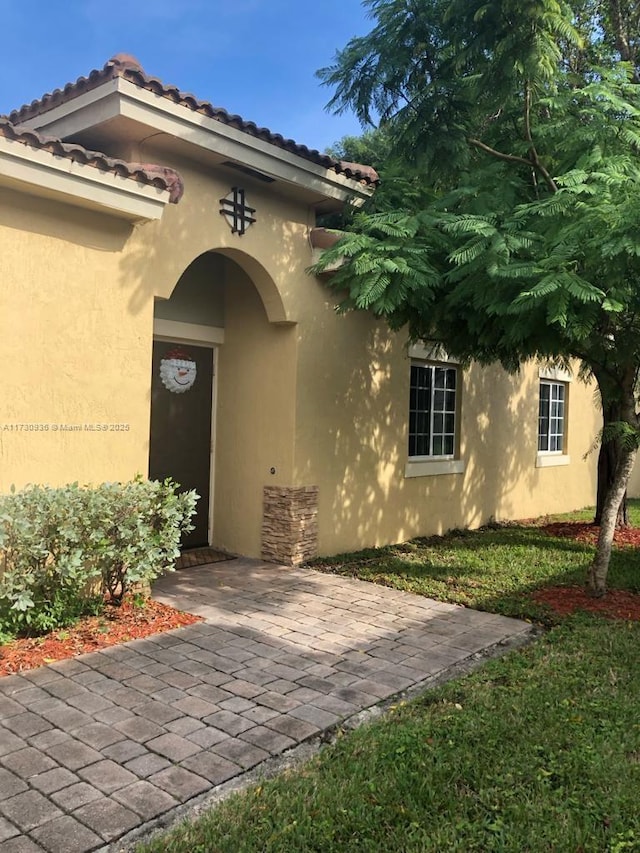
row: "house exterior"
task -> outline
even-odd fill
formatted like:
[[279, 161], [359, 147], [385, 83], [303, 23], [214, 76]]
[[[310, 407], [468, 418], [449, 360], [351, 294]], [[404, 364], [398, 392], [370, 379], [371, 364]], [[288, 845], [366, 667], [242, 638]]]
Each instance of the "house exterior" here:
[[186, 545], [208, 544], [232, 552], [286, 563], [486, 522], [567, 510], [594, 502], [596, 453], [588, 454], [600, 426], [592, 388], [563, 372], [531, 363], [514, 377], [497, 368], [461, 370], [446, 354], [415, 345], [366, 314], [337, 315], [326, 283], [306, 272], [323, 243], [316, 216], [366, 201], [378, 180], [373, 169], [335, 161], [147, 76], [134, 58], [119, 54], [96, 71], [0, 119], [0, 349], [5, 370], [0, 417], [0, 491], [34, 482], [52, 484], [170, 476], [201, 494], [196, 528]]

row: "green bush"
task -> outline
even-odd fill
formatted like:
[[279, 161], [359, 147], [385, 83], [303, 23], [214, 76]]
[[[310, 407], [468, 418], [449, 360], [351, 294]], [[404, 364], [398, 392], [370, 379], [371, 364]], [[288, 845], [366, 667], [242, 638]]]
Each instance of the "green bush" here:
[[81, 487], [76, 483], [57, 488], [35, 485], [0, 497], [0, 637], [22, 633], [41, 633], [69, 624], [85, 612], [94, 612], [106, 596], [118, 602], [133, 584], [146, 583], [173, 566], [182, 534], [191, 529], [190, 520], [195, 511], [197, 496], [194, 492], [177, 493], [175, 483], [146, 481], [139, 478], [129, 483], [106, 483], [93, 487]]
[[101, 578], [103, 592], [117, 602], [133, 584], [146, 584], [168, 569], [172, 569], [179, 554], [179, 545], [182, 534], [194, 529], [189, 521], [194, 514], [198, 497], [194, 491], [177, 493], [176, 484], [169, 480], [162, 482], [138, 479], [122, 484], [105, 483], [92, 490], [88, 518], [91, 522], [85, 529], [84, 536], [90, 565], [96, 569]]

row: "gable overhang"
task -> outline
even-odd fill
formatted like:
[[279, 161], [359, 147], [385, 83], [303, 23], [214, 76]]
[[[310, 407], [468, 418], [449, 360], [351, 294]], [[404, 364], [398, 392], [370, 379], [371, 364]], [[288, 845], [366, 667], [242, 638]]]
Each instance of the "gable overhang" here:
[[0, 186], [44, 198], [51, 198], [88, 209], [97, 210], [133, 222], [159, 219], [170, 200], [170, 191], [159, 187], [145, 184], [111, 171], [102, 171], [94, 166], [57, 155], [47, 150], [33, 148], [19, 141], [0, 136]]
[[194, 159], [223, 166], [230, 163], [247, 168], [269, 180], [280, 182], [296, 195], [305, 197], [310, 204], [341, 206], [345, 204], [360, 206], [373, 194], [374, 186], [324, 167], [287, 150], [178, 103], [118, 76], [103, 83], [21, 123], [20, 127], [93, 146], [125, 139], [135, 145], [146, 143], [151, 147], [158, 145], [187, 153]]

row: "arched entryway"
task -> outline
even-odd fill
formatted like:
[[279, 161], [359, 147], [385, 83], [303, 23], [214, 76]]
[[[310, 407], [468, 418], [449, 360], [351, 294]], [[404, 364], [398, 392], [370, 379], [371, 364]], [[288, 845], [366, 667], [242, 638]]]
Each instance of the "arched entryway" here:
[[[273, 445], [272, 434], [283, 424], [293, 424], [294, 382], [287, 382], [287, 374], [295, 374], [292, 326], [282, 322], [283, 310], [276, 286], [253, 259], [223, 250], [203, 253], [185, 269], [169, 299], [155, 299], [152, 369], [149, 475], [152, 479], [172, 478], [185, 489], [195, 489], [200, 496], [194, 530], [184, 539], [183, 548], [211, 545], [253, 554], [259, 546], [263, 485], [290, 474], [289, 455]], [[284, 427], [288, 443], [293, 444], [292, 427]], [[259, 274], [260, 287], [249, 271]], [[280, 386], [284, 380], [286, 395]]]

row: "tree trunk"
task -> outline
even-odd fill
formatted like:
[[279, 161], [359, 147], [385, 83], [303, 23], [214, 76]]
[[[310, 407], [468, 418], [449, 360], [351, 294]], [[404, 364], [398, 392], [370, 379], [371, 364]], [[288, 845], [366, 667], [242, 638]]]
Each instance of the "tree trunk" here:
[[596, 553], [595, 557], [589, 571], [588, 588], [591, 594], [597, 597], [603, 596], [606, 592], [606, 582], [618, 513], [623, 500], [636, 457], [637, 449], [622, 449], [620, 453], [612, 485], [607, 494], [604, 504]]
[[631, 64], [633, 68], [633, 83], [640, 83], [640, 77], [638, 73], [636, 52], [630, 39], [630, 32], [634, 32], [634, 28], [629, 27], [631, 21], [628, 7], [624, 10], [620, 0], [609, 0], [609, 8], [611, 24], [616, 47], [620, 54], [622, 60]]
[[[600, 445], [597, 468], [597, 495], [594, 525], [601, 525], [606, 497], [613, 484], [616, 469], [620, 454], [620, 448], [618, 442], [614, 439], [607, 441], [603, 440]], [[616, 519], [616, 527], [629, 526], [627, 494], [625, 490]], [[619, 420], [619, 416], [604, 419], [604, 426]]]

